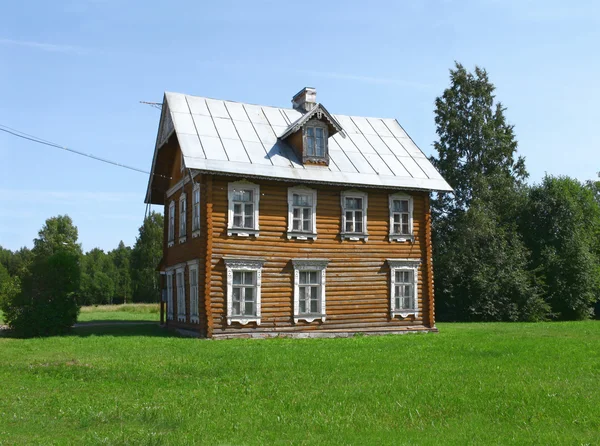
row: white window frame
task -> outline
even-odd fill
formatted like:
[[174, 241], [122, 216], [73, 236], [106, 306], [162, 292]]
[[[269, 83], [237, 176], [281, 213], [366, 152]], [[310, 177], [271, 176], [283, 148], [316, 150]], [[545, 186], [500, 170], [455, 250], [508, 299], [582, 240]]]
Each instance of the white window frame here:
[[172, 199], [169, 204], [168, 213], [168, 247], [174, 246], [175, 232], [175, 203]]
[[[290, 239], [294, 238], [298, 240], [305, 240], [309, 239], [316, 240], [317, 238], [316, 216], [317, 198], [317, 190], [302, 186], [297, 186], [288, 188], [288, 219], [287, 238]], [[311, 229], [308, 231], [298, 230], [294, 230], [293, 225], [293, 212], [294, 208], [293, 197], [295, 194], [304, 195], [310, 195], [312, 203], [311, 218]]]
[[[363, 240], [367, 241], [368, 239], [367, 219], [368, 199], [368, 193], [354, 190], [349, 190], [341, 192], [341, 232], [340, 232], [342, 240], [349, 240], [354, 241]], [[346, 232], [346, 198], [358, 198], [362, 199], [363, 206], [362, 213], [362, 220], [363, 232]]]
[[[422, 260], [416, 259], [388, 259], [387, 261], [390, 268], [390, 315], [392, 318], [397, 317], [406, 318], [410, 315], [414, 315], [414, 319], [419, 317], [418, 295], [418, 270]], [[395, 299], [396, 271], [412, 271], [413, 275], [413, 308], [396, 308]]]
[[187, 238], [186, 239], [187, 231], [187, 205], [186, 194], [182, 193], [179, 199], [179, 242], [180, 244], [185, 242]]
[[[229, 237], [233, 235], [247, 237], [251, 235], [258, 237], [259, 233], [259, 212], [260, 190], [260, 186], [256, 184], [246, 181], [237, 181], [228, 184], [228, 220], [227, 233]], [[240, 228], [234, 227], [234, 190], [251, 190], [253, 194], [254, 213], [253, 218], [253, 228]]]
[[[190, 323], [199, 323], [199, 259], [195, 259], [187, 262], [188, 268], [188, 275], [190, 303]], [[193, 277], [195, 277], [195, 287], [193, 284], [194, 282]]]
[[[389, 196], [389, 222], [390, 226], [389, 231], [389, 241], [405, 242], [406, 241], [414, 241], [413, 222], [413, 197], [405, 194], [393, 194]], [[394, 233], [394, 215], [393, 204], [394, 200], [403, 200], [408, 201], [409, 227], [409, 234]]]
[[[255, 258], [225, 258], [227, 291], [226, 290], [227, 306], [227, 324], [230, 325], [234, 322], [244, 325], [254, 322], [259, 326], [261, 322], [261, 294], [262, 268], [264, 264], [264, 260]], [[240, 271], [246, 272], [249, 271], [256, 273], [255, 295], [256, 301], [256, 314], [253, 316], [244, 316], [233, 315], [233, 273]]]
[[193, 188], [192, 195], [192, 237], [194, 238], [200, 236], [201, 209], [201, 198], [200, 185], [196, 183]]
[[[177, 293], [177, 318], [179, 322], [186, 322], [186, 307], [185, 300], [186, 296], [185, 289], [186, 291], [185, 282], [185, 266], [182, 266], [175, 269], [175, 273]], [[179, 277], [183, 278], [182, 279], [182, 283], [179, 283]]]
[[167, 320], [174, 320], [173, 295], [173, 290], [174, 270], [166, 271], [166, 283], [167, 305]]
[[[318, 319], [325, 323], [326, 317], [326, 268], [329, 262], [329, 259], [292, 259], [292, 263], [294, 268], [294, 319], [294, 323], [298, 323], [298, 321], [303, 320], [310, 323]], [[319, 299], [320, 307], [318, 313], [300, 313], [300, 272], [315, 272], [319, 273]]]

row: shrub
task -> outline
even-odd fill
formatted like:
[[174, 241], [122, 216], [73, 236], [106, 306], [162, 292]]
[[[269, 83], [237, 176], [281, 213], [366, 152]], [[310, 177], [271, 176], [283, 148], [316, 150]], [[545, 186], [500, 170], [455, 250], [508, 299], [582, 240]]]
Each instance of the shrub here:
[[45, 258], [37, 258], [32, 265], [31, 274], [24, 278], [21, 289], [17, 286], [18, 282], [12, 280], [9, 285], [3, 287], [3, 298], [1, 303], [5, 321], [17, 336], [23, 337], [46, 336], [68, 332], [76, 321], [80, 309], [75, 298], [75, 293], [79, 287], [80, 274], [79, 257], [76, 253], [65, 251], [59, 251]]

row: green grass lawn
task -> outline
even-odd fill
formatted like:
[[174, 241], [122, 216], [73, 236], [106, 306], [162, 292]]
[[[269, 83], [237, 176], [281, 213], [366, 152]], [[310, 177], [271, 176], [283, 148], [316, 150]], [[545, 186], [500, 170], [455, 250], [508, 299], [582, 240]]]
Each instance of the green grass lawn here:
[[111, 305], [89, 306], [82, 307], [78, 318], [78, 322], [119, 321], [159, 321], [160, 317], [159, 308], [159, 304], [126, 304], [124, 305]]
[[439, 324], [440, 334], [295, 340], [287, 339], [208, 341], [171, 336], [157, 326], [81, 327], [71, 336], [28, 340], [0, 338], [0, 445], [9, 444], [339, 444], [575, 444], [598, 444], [600, 440], [600, 321], [568, 323], [510, 324]]

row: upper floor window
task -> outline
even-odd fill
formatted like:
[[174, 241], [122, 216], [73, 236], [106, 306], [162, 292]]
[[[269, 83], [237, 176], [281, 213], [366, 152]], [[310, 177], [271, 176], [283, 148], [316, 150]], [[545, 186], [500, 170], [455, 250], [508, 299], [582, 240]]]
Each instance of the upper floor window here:
[[168, 247], [173, 246], [174, 242], [174, 238], [175, 216], [175, 205], [174, 201], [171, 201], [169, 205], [168, 224]]
[[413, 199], [409, 196], [398, 194], [389, 196], [390, 220], [390, 227], [389, 240], [403, 241], [414, 240], [413, 229]]
[[229, 183], [228, 189], [229, 207], [228, 212], [229, 216], [228, 221], [228, 235], [247, 236], [251, 234], [258, 236], [259, 227], [258, 220], [258, 211], [260, 190], [258, 185], [243, 181], [233, 183]]
[[192, 226], [193, 236], [195, 237], [199, 235], [200, 223], [200, 187], [196, 184], [193, 189], [192, 195], [193, 199], [193, 213]]
[[292, 261], [294, 268], [294, 322], [296, 323], [300, 320], [311, 322], [318, 319], [325, 322], [326, 313], [325, 298], [325, 270], [329, 260], [325, 259], [293, 259]]
[[262, 267], [265, 262], [261, 259], [235, 258], [226, 258], [225, 262], [227, 274], [227, 323], [237, 322], [244, 325], [250, 322], [256, 322], [260, 326], [261, 316], [261, 285]]
[[316, 211], [317, 191], [304, 187], [288, 188], [288, 238], [307, 239], [307, 238], [316, 239]]
[[186, 225], [187, 215], [186, 194], [182, 193], [179, 200], [180, 215], [179, 218], [179, 243], [182, 243], [186, 241]]
[[304, 127], [304, 158], [310, 160], [312, 159], [316, 161], [327, 160], [327, 152], [328, 130], [327, 125], [321, 121], [315, 120], [310, 120]]
[[390, 299], [391, 317], [399, 316], [405, 318], [411, 314], [418, 318], [418, 267], [421, 260], [407, 259], [387, 259], [390, 269]]
[[367, 206], [368, 197], [366, 193], [355, 191], [346, 191], [341, 193], [342, 219], [342, 239], [357, 240], [361, 239], [368, 240], [367, 225]]

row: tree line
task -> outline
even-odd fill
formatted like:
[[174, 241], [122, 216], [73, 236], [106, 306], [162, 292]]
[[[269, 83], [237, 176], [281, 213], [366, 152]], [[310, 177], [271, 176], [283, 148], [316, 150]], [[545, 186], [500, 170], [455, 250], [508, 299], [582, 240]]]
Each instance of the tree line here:
[[525, 181], [528, 176], [524, 158], [517, 155], [517, 144], [513, 126], [507, 123], [503, 105], [495, 100], [494, 89], [485, 70], [477, 67], [473, 74], [458, 63], [450, 72], [450, 86], [435, 102], [435, 120], [438, 139], [434, 144], [437, 154], [429, 159], [454, 189], [453, 193], [437, 194], [432, 201], [433, 244], [437, 319], [453, 321], [501, 321], [576, 320], [592, 316], [600, 298], [600, 181], [583, 182], [564, 176], [545, 176], [539, 184], [528, 185]]
[[107, 252], [96, 247], [84, 254], [78, 240], [78, 231], [71, 218], [66, 215], [49, 218], [39, 232], [32, 250], [25, 247], [13, 252], [0, 246], [0, 289], [2, 284], [12, 280], [21, 286], [31, 281], [34, 270], [42, 263], [61, 251], [71, 254], [72, 268], [76, 270], [76, 283], [71, 287], [74, 298], [78, 305], [94, 305], [139, 302], [158, 302], [160, 298], [159, 279], [156, 269], [162, 256], [163, 230], [163, 215], [152, 211], [144, 220], [133, 247], [127, 246], [121, 241], [115, 249]]

